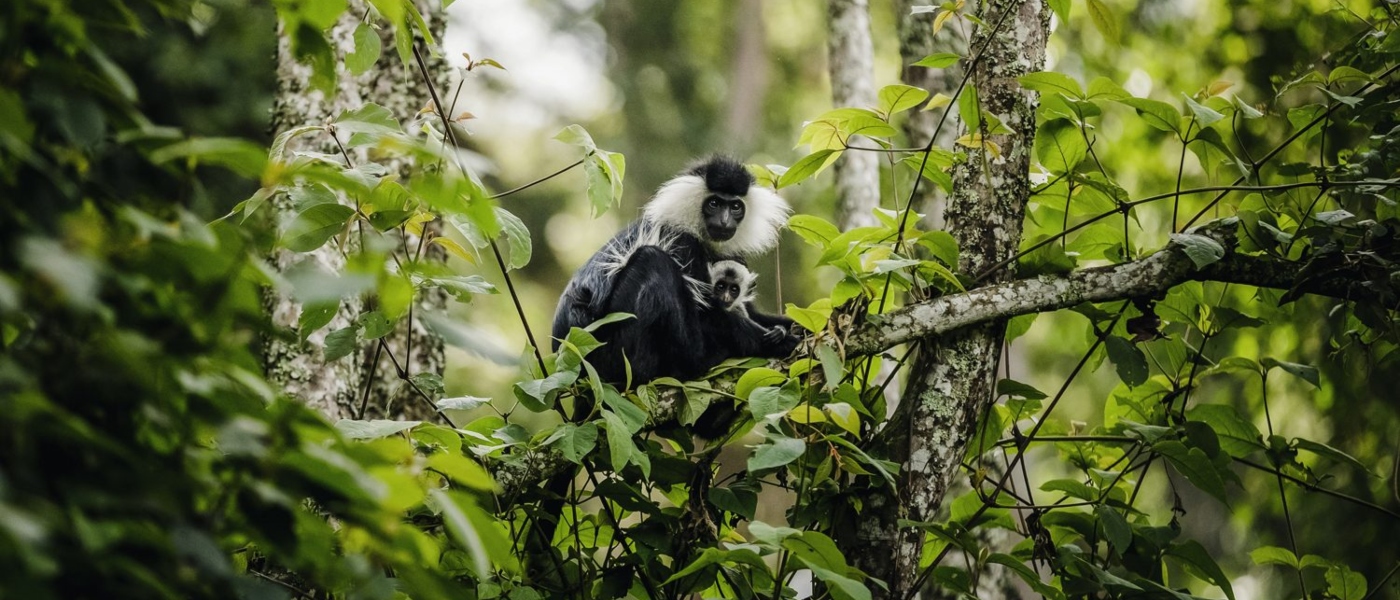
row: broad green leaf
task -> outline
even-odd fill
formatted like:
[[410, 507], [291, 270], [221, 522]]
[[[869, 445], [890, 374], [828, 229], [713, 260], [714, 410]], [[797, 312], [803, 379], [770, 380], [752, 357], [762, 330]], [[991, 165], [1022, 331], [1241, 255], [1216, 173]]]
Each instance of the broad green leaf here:
[[335, 317], [340, 305], [338, 300], [310, 303], [302, 306], [302, 310], [299, 316], [298, 331], [301, 340], [305, 341], [309, 335], [327, 325]]
[[381, 41], [378, 35], [368, 23], [360, 23], [354, 33], [354, 51], [346, 55], [345, 62], [347, 68], [352, 75], [361, 75], [369, 70], [377, 61], [381, 54]]
[[1370, 474], [1369, 468], [1363, 463], [1354, 457], [1340, 450], [1329, 445], [1301, 438], [1297, 438], [1293, 441], [1297, 448], [1311, 452], [1340, 463], [1345, 464], [1361, 472]]
[[792, 165], [779, 179], [777, 188], [781, 188], [796, 184], [816, 175], [833, 163], [840, 157], [842, 151], [829, 149], [815, 151]]
[[832, 307], [829, 298], [823, 298], [813, 302], [809, 307], [804, 308], [791, 304], [787, 304], [785, 312], [787, 316], [810, 331], [817, 333], [825, 329], [832, 311]]
[[768, 437], [769, 443], [758, 446], [747, 462], [747, 469], [752, 472], [756, 472], [779, 467], [786, 465], [800, 457], [806, 451], [806, 444], [802, 440], [771, 434]]
[[346, 229], [355, 212], [353, 208], [338, 204], [318, 204], [312, 206], [298, 215], [289, 227], [283, 237], [283, 246], [295, 252], [309, 252], [321, 247], [337, 234]]
[[392, 332], [395, 325], [396, 324], [379, 311], [372, 311], [360, 315], [357, 321], [363, 329], [363, 337], [367, 340], [373, 340], [378, 339]]
[[1092, 21], [1097, 29], [1107, 42], [1113, 45], [1118, 45], [1121, 39], [1121, 28], [1118, 18], [1102, 0], [1087, 0], [1087, 6]]
[[734, 394], [744, 400], [748, 400], [750, 395], [760, 386], [781, 386], [788, 377], [763, 365], [744, 372], [734, 386]]
[[1287, 549], [1273, 546], [1263, 546], [1250, 552], [1250, 556], [1253, 562], [1259, 565], [1276, 564], [1298, 569], [1299, 565], [1298, 559], [1294, 553]]
[[1057, 72], [1045, 71], [1026, 74], [1018, 78], [1018, 82], [1025, 88], [1043, 93], [1059, 92], [1071, 98], [1082, 99], [1085, 95], [1079, 83], [1069, 76]]
[[1220, 243], [1209, 237], [1197, 234], [1181, 233], [1175, 233], [1170, 236], [1173, 243], [1181, 246], [1187, 255], [1193, 262], [1197, 270], [1223, 259], [1225, 252], [1224, 247]]
[[1117, 373], [1122, 381], [1130, 387], [1135, 387], [1144, 383], [1148, 376], [1148, 367], [1145, 355], [1139, 348], [1126, 339], [1115, 336], [1111, 336], [1105, 339], [1105, 346], [1110, 360], [1114, 363]]
[[825, 249], [833, 239], [840, 235], [840, 230], [831, 222], [816, 216], [801, 214], [791, 216], [788, 223], [788, 228], [796, 233], [805, 240], [816, 247]]
[[1179, 441], [1165, 440], [1153, 444], [1153, 450], [1165, 458], [1189, 481], [1198, 488], [1214, 497], [1222, 503], [1228, 505], [1224, 481], [1207, 455], [1200, 448], [1189, 448]]
[[1118, 101], [1124, 104], [1134, 108], [1147, 124], [1157, 129], [1181, 135], [1180, 126], [1181, 116], [1178, 110], [1166, 103], [1145, 98], [1130, 97]]
[[1235, 596], [1229, 579], [1216, 562], [1199, 542], [1191, 539], [1179, 544], [1174, 544], [1167, 549], [1166, 555], [1179, 559], [1189, 573], [1220, 588], [1230, 600], [1235, 600]]
[[422, 421], [374, 420], [367, 421], [346, 419], [341, 419], [335, 423], [335, 427], [348, 439], [363, 440], [376, 439], [390, 436], [416, 427]]
[[1100, 495], [1099, 491], [1079, 481], [1070, 479], [1055, 479], [1046, 482], [1040, 486], [1040, 490], [1048, 492], [1057, 491], [1062, 492], [1071, 497], [1087, 501], [1097, 501]]
[[506, 267], [510, 270], [518, 269], [529, 263], [532, 255], [532, 244], [529, 231], [523, 222], [519, 218], [502, 208], [496, 206], [496, 215], [506, 239], [509, 250], [509, 261]]
[[438, 410], [458, 410], [467, 411], [472, 410], [490, 403], [492, 398], [465, 396], [460, 396], [458, 397], [446, 398], [440, 399], [437, 403]]
[[968, 132], [978, 132], [981, 125], [981, 111], [976, 87], [969, 82], [957, 98], [959, 115], [962, 120]]
[[626, 466], [637, 450], [632, 440], [632, 435], [625, 421], [620, 416], [604, 408], [602, 412], [606, 426], [611, 468], [616, 472], [621, 472]]
[[596, 145], [591, 136], [581, 125], [573, 124], [566, 127], [554, 136], [555, 139], [564, 143], [576, 146], [583, 148], [587, 151], [591, 152], [597, 149]]
[[1012, 556], [1000, 553], [994, 553], [985, 560], [991, 564], [1000, 564], [1014, 571], [1036, 593], [1050, 600], [1065, 600], [1066, 596], [1062, 590], [1042, 581], [1038, 573], [1023, 562]]
[[1187, 414], [1189, 419], [1202, 422], [1210, 426], [1217, 435], [1221, 449], [1235, 457], [1244, 457], [1263, 449], [1260, 433], [1256, 427], [1231, 406], [1222, 404], [1198, 404], [1190, 409]]
[[1195, 117], [1197, 127], [1204, 129], [1217, 122], [1224, 119], [1224, 115], [1218, 112], [1200, 104], [1190, 97], [1182, 94], [1188, 108]]
[[1320, 389], [1319, 370], [1314, 366], [1277, 360], [1267, 357], [1261, 360], [1261, 364], [1267, 369], [1279, 368], [1310, 383], [1315, 388]]
[[957, 63], [962, 57], [956, 53], [946, 52], [941, 52], [927, 56], [912, 65], [916, 66], [941, 69], [951, 66]]
[[176, 160], [183, 159], [189, 167], [200, 165], [215, 165], [225, 167], [241, 175], [252, 178], [257, 178], [261, 175], [267, 163], [268, 154], [264, 148], [249, 141], [237, 138], [192, 138], [164, 146], [150, 153], [150, 161], [156, 165]]
[[1339, 600], [1360, 600], [1366, 597], [1367, 589], [1367, 581], [1363, 575], [1352, 570], [1344, 565], [1337, 565], [1328, 569], [1325, 573], [1325, 579], [1328, 585], [1328, 593]]
[[786, 385], [782, 387], [765, 386], [754, 389], [748, 396], [748, 409], [757, 422], [771, 416], [780, 416], [785, 414], [800, 402], [800, 396], [794, 386]]
[[598, 435], [598, 428], [595, 423], [590, 422], [580, 425], [576, 425], [572, 423], [565, 423], [559, 426], [555, 433], [548, 438], [547, 443], [552, 443], [557, 447], [564, 458], [576, 464], [581, 464], [584, 457], [596, 447]]
[[358, 346], [360, 331], [359, 326], [350, 326], [330, 332], [325, 338], [324, 355], [324, 361], [329, 362], [338, 360], [352, 353]]
[[1094, 508], [1094, 513], [1098, 519], [1106, 538], [1116, 551], [1121, 555], [1125, 554], [1132, 542], [1132, 529], [1124, 517], [1115, 509], [1105, 504], [1096, 504]]
[[1074, 170], [1088, 155], [1088, 146], [1078, 126], [1066, 120], [1053, 120], [1043, 124], [1034, 141], [1034, 152], [1038, 161], [1053, 173], [1066, 173]]
[[878, 94], [878, 100], [879, 112], [889, 117], [896, 113], [911, 109], [923, 103], [929, 96], [929, 92], [921, 88], [899, 84], [883, 87]]

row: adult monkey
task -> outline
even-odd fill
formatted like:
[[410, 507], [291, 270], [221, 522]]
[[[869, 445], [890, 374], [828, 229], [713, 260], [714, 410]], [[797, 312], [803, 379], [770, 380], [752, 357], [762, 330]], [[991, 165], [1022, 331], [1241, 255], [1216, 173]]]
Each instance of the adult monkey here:
[[[631, 313], [634, 318], [602, 326], [594, 334], [606, 344], [588, 356], [604, 382], [623, 384], [630, 364], [631, 381], [639, 383], [666, 376], [688, 379], [701, 375], [727, 357], [724, 350], [706, 342], [705, 328], [723, 325], [724, 319], [702, 318], [703, 311], [714, 310], [708, 299], [709, 264], [722, 260], [742, 260], [773, 249], [791, 208], [773, 191], [758, 185], [741, 163], [725, 157], [710, 157], [662, 185], [644, 208], [643, 216], [612, 238], [574, 274], [559, 301], [552, 329], [555, 351], [571, 327], [583, 327], [611, 313]], [[787, 318], [750, 311], [749, 317], [765, 328], [792, 325]], [[782, 349], [755, 339], [751, 347], [763, 350], [759, 355], [786, 356]]]

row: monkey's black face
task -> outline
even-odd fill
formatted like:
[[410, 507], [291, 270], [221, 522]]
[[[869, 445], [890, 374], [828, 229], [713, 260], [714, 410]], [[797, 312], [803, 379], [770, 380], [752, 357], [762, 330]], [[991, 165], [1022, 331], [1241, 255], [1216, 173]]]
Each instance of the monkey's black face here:
[[739, 284], [735, 282], [726, 280], [722, 280], [713, 285], [713, 291], [716, 300], [719, 306], [726, 307], [733, 305], [740, 296], [742, 290]]
[[710, 240], [723, 242], [732, 238], [735, 234], [739, 225], [744, 219], [746, 207], [743, 201], [739, 197], [726, 195], [712, 194], [706, 198], [702, 206], [706, 234]]

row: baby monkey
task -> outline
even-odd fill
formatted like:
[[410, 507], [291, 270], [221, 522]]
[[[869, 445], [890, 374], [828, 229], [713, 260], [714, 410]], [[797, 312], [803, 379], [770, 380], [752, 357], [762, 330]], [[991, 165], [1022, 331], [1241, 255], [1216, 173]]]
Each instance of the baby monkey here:
[[730, 322], [730, 327], [710, 328], [711, 336], [717, 339], [708, 340], [713, 348], [730, 357], [764, 355], [788, 355], [797, 346], [799, 339], [789, 333], [788, 328], [780, 324], [765, 326], [755, 321], [751, 316], [751, 305], [756, 293], [757, 275], [741, 263], [731, 260], [721, 260], [710, 264], [710, 301], [712, 309], [719, 309]]

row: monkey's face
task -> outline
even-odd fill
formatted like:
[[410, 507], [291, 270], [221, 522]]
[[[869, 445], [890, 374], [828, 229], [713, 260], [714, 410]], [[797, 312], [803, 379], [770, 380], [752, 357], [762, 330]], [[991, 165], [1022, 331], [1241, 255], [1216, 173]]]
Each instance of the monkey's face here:
[[716, 282], [713, 286], [713, 292], [715, 296], [716, 303], [722, 307], [730, 307], [738, 300], [742, 293], [741, 287], [737, 281], [730, 279], [723, 279]]
[[721, 194], [712, 194], [707, 197], [702, 205], [702, 211], [707, 236], [710, 240], [723, 242], [733, 238], [739, 225], [744, 219], [746, 207], [742, 199], [736, 196]]

